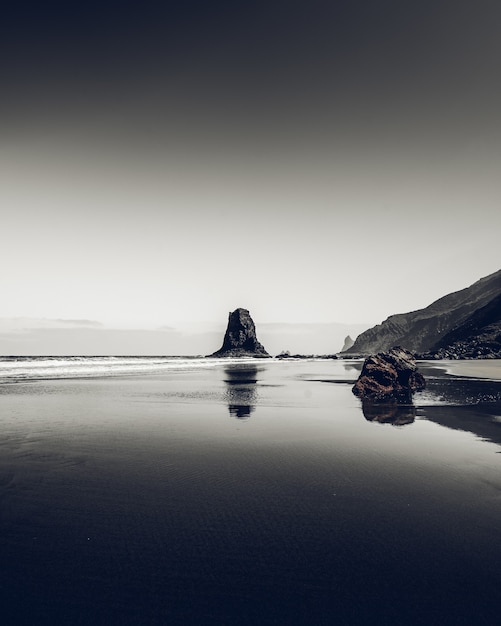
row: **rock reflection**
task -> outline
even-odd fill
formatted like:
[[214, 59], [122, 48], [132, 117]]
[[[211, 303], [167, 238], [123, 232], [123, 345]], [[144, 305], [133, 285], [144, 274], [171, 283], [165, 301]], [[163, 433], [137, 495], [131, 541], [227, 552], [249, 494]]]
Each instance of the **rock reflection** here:
[[344, 368], [347, 372], [353, 373], [357, 373], [357, 377], [360, 372], [361, 372], [363, 364], [363, 361], [342, 361], [342, 364]]
[[401, 404], [397, 402], [391, 403], [382, 403], [372, 402], [365, 399], [362, 403], [362, 409], [365, 419], [372, 422], [389, 423], [398, 426], [406, 425], [414, 422], [416, 415], [416, 407], [412, 404]]
[[224, 381], [227, 385], [226, 396], [230, 415], [238, 419], [247, 419], [255, 409], [257, 398], [257, 391], [256, 386], [258, 379], [258, 372], [263, 369], [252, 363], [243, 363], [241, 364], [233, 364], [226, 367], [224, 371], [225, 375]]
[[497, 380], [451, 376], [440, 372], [435, 369], [435, 378], [430, 378], [427, 393], [421, 401], [417, 397], [417, 402], [424, 419], [434, 422], [444, 427], [455, 430], [470, 432], [479, 438], [501, 445], [501, 381]]

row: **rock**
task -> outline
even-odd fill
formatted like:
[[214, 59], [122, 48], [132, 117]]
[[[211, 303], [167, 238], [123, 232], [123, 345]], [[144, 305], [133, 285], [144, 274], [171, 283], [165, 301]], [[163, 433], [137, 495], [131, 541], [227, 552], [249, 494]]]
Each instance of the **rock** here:
[[286, 359], [293, 360], [304, 359], [302, 360], [315, 358], [314, 355], [294, 354], [292, 354], [288, 351], [283, 351], [279, 354], [275, 356], [276, 359], [282, 360]]
[[234, 311], [229, 313], [228, 324], [221, 349], [209, 356], [212, 357], [254, 357], [269, 358], [270, 356], [262, 345], [257, 339], [255, 326], [248, 310], [242, 308], [238, 308]]
[[277, 359], [283, 359], [292, 358], [289, 350], [283, 350], [282, 352], [277, 355], [276, 356]]
[[344, 342], [341, 352], [344, 352], [350, 349], [354, 344], [355, 343], [353, 339], [352, 339], [349, 334], [345, 339]]
[[418, 372], [415, 360], [411, 352], [400, 347], [394, 347], [387, 352], [369, 356], [365, 361], [360, 375], [352, 390], [355, 395], [363, 399], [379, 402], [394, 401], [408, 403], [412, 401], [412, 394], [416, 391], [424, 389], [425, 385], [424, 377]]
[[327, 354], [323, 355], [311, 354], [292, 354], [288, 351], [283, 351], [279, 354], [275, 356], [276, 359], [282, 360], [286, 359], [297, 360], [301, 360], [322, 359], [326, 360], [328, 359], [335, 360], [339, 359], [337, 354]]

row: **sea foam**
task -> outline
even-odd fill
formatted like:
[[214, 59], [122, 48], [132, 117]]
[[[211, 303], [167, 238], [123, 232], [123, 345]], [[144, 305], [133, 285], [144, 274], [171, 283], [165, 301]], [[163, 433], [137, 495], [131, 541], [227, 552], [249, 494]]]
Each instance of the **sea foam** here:
[[52, 357], [42, 356], [38, 357], [13, 356], [9, 357], [0, 357], [0, 383], [16, 382], [34, 380], [77, 378], [86, 378], [157, 374], [171, 370], [181, 370], [199, 368], [209, 368], [221, 363], [221, 359], [209, 359], [202, 357], [175, 357], [171, 356], [163, 357], [120, 357], [56, 356]]

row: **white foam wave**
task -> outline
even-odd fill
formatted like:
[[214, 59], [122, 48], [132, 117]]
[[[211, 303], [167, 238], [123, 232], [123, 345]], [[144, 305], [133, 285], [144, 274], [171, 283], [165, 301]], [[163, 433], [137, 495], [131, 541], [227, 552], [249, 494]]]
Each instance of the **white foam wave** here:
[[221, 363], [221, 359], [216, 359], [191, 357], [1, 357], [0, 362], [0, 382], [14, 382], [32, 380], [53, 379], [107, 377], [117, 376], [160, 373], [172, 370], [181, 370], [197, 368], [209, 368]]

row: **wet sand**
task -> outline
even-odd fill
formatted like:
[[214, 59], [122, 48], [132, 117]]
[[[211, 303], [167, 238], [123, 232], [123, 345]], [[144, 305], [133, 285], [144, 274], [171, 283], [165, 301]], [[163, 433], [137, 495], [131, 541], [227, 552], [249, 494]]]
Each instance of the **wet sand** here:
[[443, 366], [449, 375], [462, 376], [497, 380], [501, 380], [501, 364], [499, 360], [477, 360], [473, 361], [467, 360], [461, 361], [450, 360], [446, 361], [441, 361], [439, 366]]
[[366, 414], [351, 392], [359, 362], [305, 361], [218, 365], [214, 368], [121, 378], [31, 382], [0, 386], [0, 538], [3, 560], [0, 576], [3, 624], [165, 624], [195, 625], [316, 624], [497, 624], [499, 619], [501, 494], [500, 383], [491, 380], [454, 378], [432, 363], [429, 386], [403, 414]]

